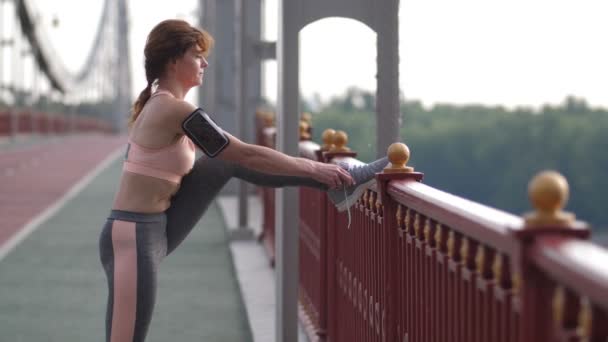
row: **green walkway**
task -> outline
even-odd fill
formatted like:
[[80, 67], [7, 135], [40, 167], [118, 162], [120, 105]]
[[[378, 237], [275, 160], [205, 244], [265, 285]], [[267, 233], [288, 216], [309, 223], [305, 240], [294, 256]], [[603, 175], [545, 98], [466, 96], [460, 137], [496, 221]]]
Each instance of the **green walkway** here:
[[[0, 341], [25, 342], [59, 341], [64, 342], [99, 342], [104, 340], [105, 305], [107, 293], [106, 282], [98, 255], [98, 235], [108, 213], [120, 172], [121, 163], [115, 162], [64, 207], [0, 262]], [[230, 255], [224, 222], [217, 206], [212, 206], [199, 225], [179, 248], [160, 265], [158, 295], [154, 316], [146, 341], [171, 341], [248, 342], [252, 340]]]

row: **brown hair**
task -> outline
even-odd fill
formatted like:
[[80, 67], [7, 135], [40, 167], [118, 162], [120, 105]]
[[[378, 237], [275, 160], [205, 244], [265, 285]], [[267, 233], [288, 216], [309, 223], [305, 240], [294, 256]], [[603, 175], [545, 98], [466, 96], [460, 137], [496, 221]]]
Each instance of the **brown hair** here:
[[207, 55], [213, 46], [214, 41], [211, 35], [205, 31], [192, 26], [187, 21], [172, 19], [163, 21], [156, 25], [148, 35], [144, 51], [145, 60], [144, 64], [147, 82], [147, 86], [140, 94], [133, 106], [129, 120], [129, 126], [135, 121], [145, 104], [151, 96], [152, 86], [155, 80], [161, 76], [167, 63], [183, 56], [188, 49], [195, 45], [201, 49], [204, 55]]

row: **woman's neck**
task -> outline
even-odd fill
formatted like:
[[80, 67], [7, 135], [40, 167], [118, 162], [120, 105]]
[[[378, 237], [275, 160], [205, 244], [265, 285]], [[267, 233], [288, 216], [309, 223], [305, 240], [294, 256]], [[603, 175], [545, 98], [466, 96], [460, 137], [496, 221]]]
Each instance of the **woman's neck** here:
[[169, 79], [163, 80], [159, 79], [157, 91], [166, 91], [172, 94], [176, 98], [183, 100], [186, 96], [189, 90], [190, 89], [186, 89], [177, 82], [173, 80]]

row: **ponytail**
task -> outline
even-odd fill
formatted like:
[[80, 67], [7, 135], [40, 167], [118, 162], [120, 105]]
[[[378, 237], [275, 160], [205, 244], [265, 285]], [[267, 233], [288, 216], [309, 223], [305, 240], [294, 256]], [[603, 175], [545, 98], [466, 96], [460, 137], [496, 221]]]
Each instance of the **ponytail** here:
[[142, 110], [144, 106], [151, 96], [151, 92], [152, 84], [151, 82], [148, 82], [148, 84], [140, 94], [133, 106], [130, 117], [128, 123], [130, 127], [135, 121]]

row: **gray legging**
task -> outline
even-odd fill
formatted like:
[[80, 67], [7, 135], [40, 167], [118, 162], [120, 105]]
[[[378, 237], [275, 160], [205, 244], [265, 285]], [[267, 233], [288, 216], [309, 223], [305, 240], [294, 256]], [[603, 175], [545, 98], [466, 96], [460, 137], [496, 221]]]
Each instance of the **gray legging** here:
[[327, 190], [327, 186], [310, 178], [270, 175], [257, 172], [232, 163], [216, 159], [200, 158], [196, 162], [191, 172], [183, 178], [180, 189], [172, 200], [170, 208], [165, 213], [151, 214], [144, 214], [113, 210], [104, 225], [99, 240], [100, 258], [108, 280], [108, 296], [106, 318], [106, 342], [127, 341], [139, 342], [144, 341], [151, 319], [156, 295], [157, 270], [161, 260], [182, 242], [199, 220], [221, 189], [233, 176], [260, 186], [271, 187], [304, 186]]
[[327, 190], [327, 186], [310, 178], [272, 175], [262, 173], [245, 168], [237, 164], [217, 159], [203, 158], [197, 160], [191, 172], [183, 178], [180, 189], [172, 199], [170, 208], [166, 211], [167, 219], [167, 254], [171, 253], [185, 238], [200, 219], [212, 201], [227, 182], [233, 177], [239, 178], [255, 185], [275, 188], [293, 186], [304, 186]]

